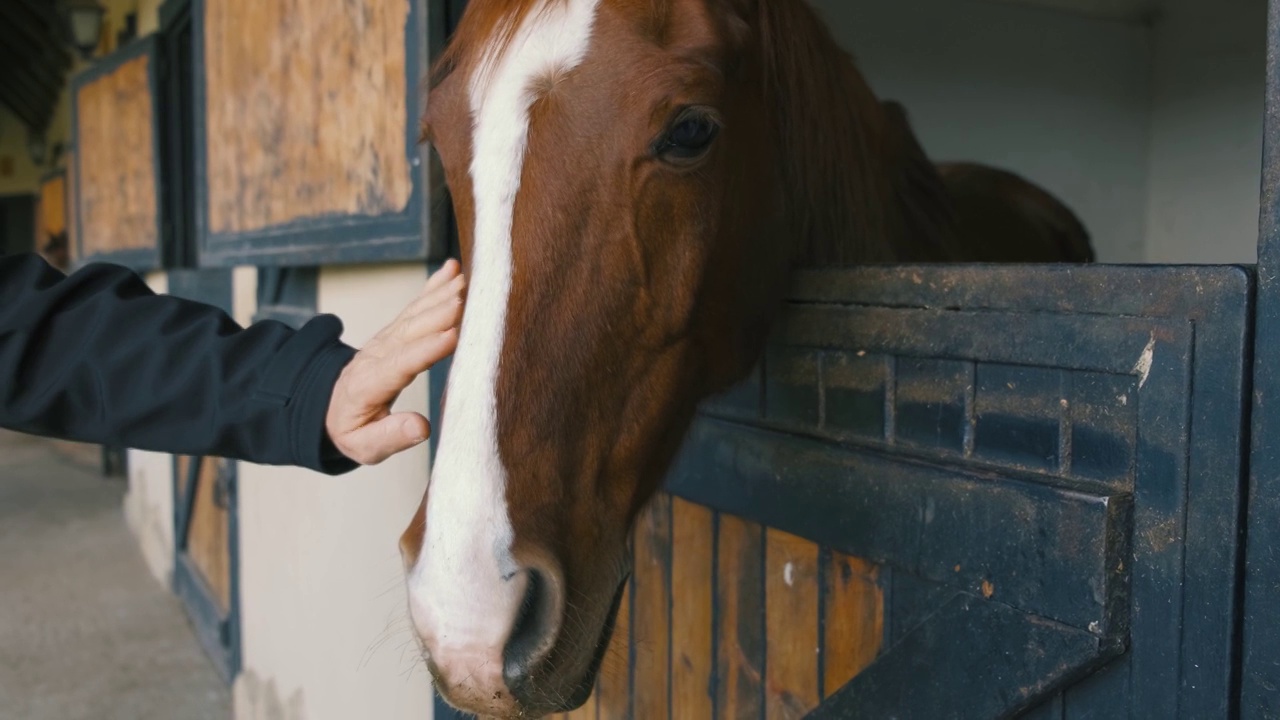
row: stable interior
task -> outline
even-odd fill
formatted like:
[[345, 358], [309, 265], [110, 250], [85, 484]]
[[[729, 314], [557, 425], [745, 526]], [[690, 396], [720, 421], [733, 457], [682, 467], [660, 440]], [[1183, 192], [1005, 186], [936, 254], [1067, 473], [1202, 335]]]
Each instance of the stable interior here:
[[1088, 227], [1100, 263], [1255, 263], [1256, 258], [1265, 83], [1266, 0], [812, 0], [879, 96], [904, 103], [925, 150], [936, 160], [975, 160], [1011, 170], [1043, 186], [1068, 204]]

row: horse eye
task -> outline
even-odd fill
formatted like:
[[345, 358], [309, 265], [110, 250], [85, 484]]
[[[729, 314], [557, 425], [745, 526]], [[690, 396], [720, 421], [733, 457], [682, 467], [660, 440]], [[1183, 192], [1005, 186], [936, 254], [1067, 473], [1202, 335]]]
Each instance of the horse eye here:
[[706, 151], [719, 132], [719, 125], [709, 118], [700, 115], [685, 118], [669, 130], [660, 145], [659, 154], [676, 159], [685, 160], [694, 159]]

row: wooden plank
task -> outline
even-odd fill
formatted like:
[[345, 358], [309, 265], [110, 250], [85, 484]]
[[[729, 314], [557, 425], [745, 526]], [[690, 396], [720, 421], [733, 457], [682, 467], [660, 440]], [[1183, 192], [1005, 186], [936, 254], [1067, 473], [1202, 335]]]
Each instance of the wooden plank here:
[[412, 189], [406, 122], [407, 75], [405, 39], [411, 3], [400, 0], [312, 0], [304, 4], [235, 0], [207, 0], [204, 10], [204, 67], [207, 103], [206, 135], [209, 229], [216, 234], [255, 231], [309, 218], [395, 213], [406, 208]]
[[[896, 718], [900, 720], [933, 720], [950, 715], [977, 718], [1017, 718], [1067, 683], [1087, 675], [1121, 653], [1125, 645], [1103, 640], [1087, 631], [1058, 623], [1050, 623], [1000, 603], [958, 592], [945, 605], [891, 647], [881, 658], [807, 716], [807, 720], [844, 720], [848, 718]], [[1187, 717], [1176, 714], [1137, 715], [1141, 717]], [[1128, 717], [1109, 711], [1100, 714], [1107, 717]], [[1108, 698], [1114, 703], [1125, 698]]]
[[676, 498], [672, 500], [672, 586], [677, 594], [673, 600], [671, 621], [672, 697], [673, 718], [711, 718], [713, 714], [712, 676], [714, 667], [713, 646], [713, 554], [715, 531], [714, 513], [708, 508]]
[[[1123, 595], [1124, 577], [1117, 569], [1127, 549], [1124, 540], [1132, 497], [1096, 487], [1086, 490], [978, 474], [961, 467], [948, 468], [774, 430], [699, 417], [693, 424], [665, 487], [676, 495], [810, 539], [830, 548], [899, 568], [906, 572], [968, 592], [981, 592], [985, 582], [993, 587], [997, 600], [1044, 617], [1107, 633], [1111, 605]], [[1043, 553], [1027, 553], [1028, 537], [1058, 539]]]
[[632, 651], [634, 658], [632, 685], [634, 718], [666, 718], [669, 712], [671, 674], [670, 663], [670, 624], [672, 536], [670, 495], [658, 493], [639, 517], [635, 528], [632, 624]]
[[716, 630], [718, 641], [717, 664], [717, 717], [747, 720], [757, 720], [764, 715], [763, 698], [763, 672], [765, 659], [764, 566], [763, 527], [729, 515], [722, 515], [719, 520], [718, 563], [716, 582], [719, 614]]
[[56, 266], [58, 264], [50, 258], [50, 254], [45, 252], [45, 248], [49, 245], [49, 237], [44, 220], [45, 202], [42, 194], [37, 194], [34, 205], [36, 220], [34, 229], [33, 248], [39, 254], [47, 261]]
[[770, 720], [797, 720], [820, 702], [819, 688], [819, 546], [802, 538], [770, 528], [766, 533], [766, 717]]
[[50, 177], [42, 183], [40, 190], [41, 223], [44, 233], [50, 236], [61, 234], [66, 231], [66, 179], [64, 173]]
[[66, 179], [66, 206], [69, 212], [67, 224], [68, 258], [69, 264], [74, 265], [78, 259], [77, 224], [76, 217], [70, 213], [76, 213], [78, 198], [76, 191], [76, 170], [77, 164], [75, 150], [68, 150], [65, 155]]
[[628, 582], [616, 619], [614, 633], [602, 664], [596, 691], [599, 720], [630, 720], [631, 678], [630, 647], [631, 643], [630, 622], [630, 612], [632, 583]]
[[124, 62], [113, 70], [79, 88], [77, 97], [76, 144], [81, 172], [79, 204], [84, 256], [123, 250], [155, 249], [158, 241], [158, 209], [154, 147], [154, 109], [149, 74], [150, 57], [144, 54]]
[[214, 458], [205, 458], [200, 468], [194, 508], [188, 533], [188, 554], [213, 592], [213, 598], [224, 614], [230, 607], [230, 572], [228, 512], [215, 502], [215, 488], [221, 460]]
[[869, 665], [880, 651], [884, 633], [884, 595], [878, 583], [879, 567], [869, 562], [839, 553], [832, 553], [825, 563], [824, 582], [822, 658], [824, 698], [831, 695]]

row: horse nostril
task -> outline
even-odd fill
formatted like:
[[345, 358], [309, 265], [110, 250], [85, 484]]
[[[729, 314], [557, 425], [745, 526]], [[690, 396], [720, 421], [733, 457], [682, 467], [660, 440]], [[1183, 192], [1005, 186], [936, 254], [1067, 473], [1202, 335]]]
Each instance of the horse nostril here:
[[509, 691], [518, 699], [523, 699], [523, 692], [537, 664], [549, 653], [554, 642], [558, 624], [555, 620], [556, 606], [553, 589], [544, 574], [536, 569], [528, 569], [527, 575], [528, 580], [524, 598], [503, 652], [504, 663], [503, 674]]

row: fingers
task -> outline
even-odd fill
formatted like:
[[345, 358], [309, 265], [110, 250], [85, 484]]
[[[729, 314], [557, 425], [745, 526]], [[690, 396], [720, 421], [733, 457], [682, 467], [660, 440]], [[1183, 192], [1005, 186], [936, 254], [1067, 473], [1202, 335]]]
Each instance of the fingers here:
[[462, 297], [446, 295], [437, 302], [429, 306], [424, 307], [406, 319], [405, 324], [406, 340], [410, 342], [434, 333], [439, 333], [453, 328], [457, 328], [461, 320], [463, 309]]
[[342, 438], [341, 448], [345, 455], [364, 465], [375, 465], [398, 453], [415, 446], [426, 440], [430, 433], [430, 425], [427, 419], [418, 413], [396, 413], [352, 431]]
[[362, 464], [376, 464], [397, 453], [419, 444], [429, 435], [430, 425], [424, 417], [416, 413], [388, 414], [391, 405], [404, 389], [426, 370], [456, 351], [463, 310], [466, 281], [457, 262], [451, 260], [430, 277], [418, 295], [393, 323], [387, 326], [359, 351], [340, 376], [335, 386], [326, 420], [326, 429], [343, 454]]
[[410, 317], [423, 312], [432, 307], [445, 303], [451, 299], [459, 302], [464, 298], [467, 285], [465, 276], [456, 275], [433, 288], [420, 294], [415, 300], [410, 303], [402, 313], [402, 317]]
[[456, 350], [459, 334], [457, 327], [445, 325], [443, 330], [426, 332], [419, 336], [408, 338], [398, 343], [393, 353], [364, 361], [358, 354], [359, 362], [353, 360], [348, 377], [343, 380], [348, 383], [354, 396], [360, 398], [368, 405], [367, 412], [371, 412], [396, 398], [410, 382]]
[[456, 328], [450, 328], [441, 332], [429, 334], [405, 346], [397, 359], [395, 372], [411, 380], [451, 354], [456, 350], [459, 334]]
[[460, 266], [456, 260], [450, 258], [434, 273], [430, 276], [419, 294], [421, 296], [428, 294], [437, 288], [445, 284], [456, 277], [460, 275]]

